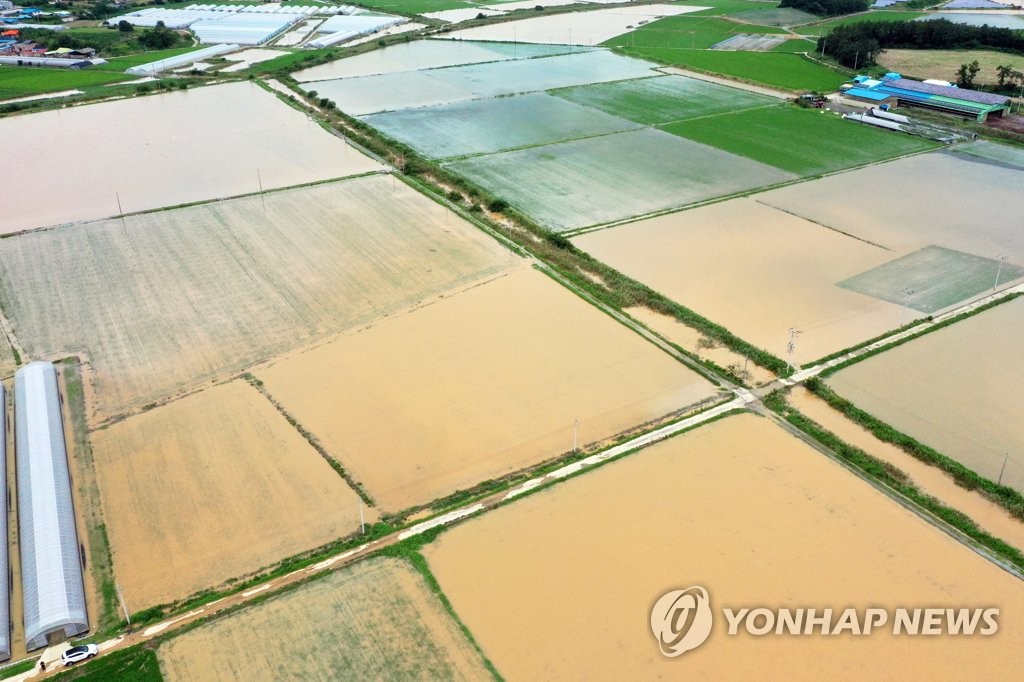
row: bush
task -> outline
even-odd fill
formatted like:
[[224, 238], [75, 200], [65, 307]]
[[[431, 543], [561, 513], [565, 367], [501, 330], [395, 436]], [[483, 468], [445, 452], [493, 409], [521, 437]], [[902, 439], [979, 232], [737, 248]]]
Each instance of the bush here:
[[779, 7], [796, 9], [820, 16], [836, 16], [866, 11], [873, 0], [782, 0]]
[[491, 201], [488, 205], [488, 209], [493, 212], [501, 212], [507, 210], [509, 206], [508, 202], [503, 199], [498, 198]]

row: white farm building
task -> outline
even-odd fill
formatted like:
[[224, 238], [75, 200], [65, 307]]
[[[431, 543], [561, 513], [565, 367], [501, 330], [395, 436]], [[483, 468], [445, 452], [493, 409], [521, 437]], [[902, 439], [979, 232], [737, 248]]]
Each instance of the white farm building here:
[[34, 361], [18, 370], [15, 377], [16, 466], [26, 649], [32, 650], [44, 647], [53, 634], [60, 639], [81, 634], [89, 630], [81, 560], [77, 535], [56, 370], [52, 363]]

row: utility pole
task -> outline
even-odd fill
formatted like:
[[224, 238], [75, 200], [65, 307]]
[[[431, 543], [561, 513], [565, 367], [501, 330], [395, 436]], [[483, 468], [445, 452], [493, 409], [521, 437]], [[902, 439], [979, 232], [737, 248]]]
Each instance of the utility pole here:
[[796, 337], [804, 332], [792, 327], [789, 330], [789, 340], [787, 344], [787, 352], [788, 358], [787, 363], [790, 370], [793, 371], [793, 356], [796, 345]]
[[131, 632], [131, 624], [130, 615], [124, 600], [122, 591], [121, 587], [119, 583], [115, 583], [115, 590], [117, 594], [120, 604], [125, 616], [129, 633]]
[[825, 38], [822, 38], [821, 58], [823, 59], [824, 57], [825, 47], [827, 42]]
[[997, 271], [994, 285], [993, 290], [997, 288], [1000, 280], [1001, 272], [1002, 267], [1004, 262], [1008, 259], [1008, 255], [1000, 255], [999, 257]]
[[573, 446], [572, 451], [575, 455], [578, 449], [578, 432], [579, 420], [578, 418], [574, 420], [573, 437]]
[[1006, 453], [999, 475], [997, 485], [1001, 485], [1002, 478], [1005, 471], [1005, 469], [1008, 459], [1008, 453]]
[[857, 71], [857, 67], [859, 63], [859, 50], [855, 55], [855, 62], [853, 70], [856, 72]]
[[365, 523], [363, 505], [361, 497], [359, 500], [359, 508], [360, 520], [361, 534], [365, 534]]

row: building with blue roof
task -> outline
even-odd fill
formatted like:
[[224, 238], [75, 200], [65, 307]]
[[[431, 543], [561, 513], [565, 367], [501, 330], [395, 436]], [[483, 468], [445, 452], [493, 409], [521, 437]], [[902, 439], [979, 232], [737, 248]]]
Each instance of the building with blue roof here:
[[877, 105], [886, 104], [893, 106], [916, 106], [974, 119], [982, 123], [991, 115], [1003, 117], [1010, 109], [1010, 97], [965, 89], [933, 82], [925, 82], [904, 78], [898, 73], [892, 72], [887, 74], [880, 80], [861, 75], [854, 78], [852, 87], [844, 88], [844, 96]]

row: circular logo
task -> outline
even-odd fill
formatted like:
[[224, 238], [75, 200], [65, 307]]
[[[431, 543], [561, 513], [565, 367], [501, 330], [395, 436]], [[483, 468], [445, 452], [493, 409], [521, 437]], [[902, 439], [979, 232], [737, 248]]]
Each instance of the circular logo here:
[[661, 653], [667, 657], [676, 657], [701, 645], [709, 637], [712, 627], [712, 614], [708, 593], [703, 587], [695, 586], [681, 590], [673, 590], [661, 596], [652, 608], [650, 617], [651, 629], [658, 642]]

